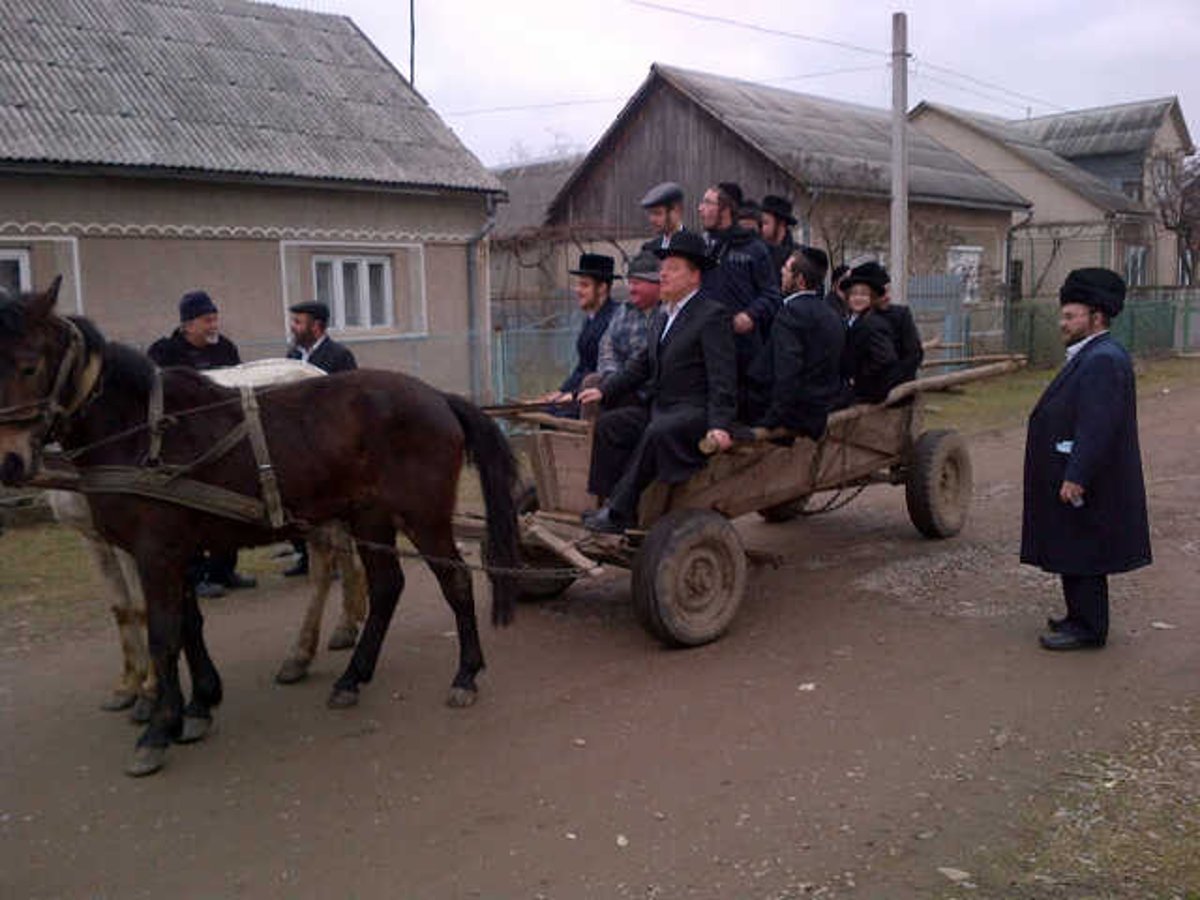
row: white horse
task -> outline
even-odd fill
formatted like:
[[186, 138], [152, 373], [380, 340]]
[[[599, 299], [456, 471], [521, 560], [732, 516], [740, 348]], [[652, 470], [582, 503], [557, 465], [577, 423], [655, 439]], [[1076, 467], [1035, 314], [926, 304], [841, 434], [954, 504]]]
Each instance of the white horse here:
[[[105, 542], [93, 527], [90, 508], [85, 495], [63, 491], [47, 491], [48, 500], [57, 521], [80, 532], [99, 569], [110, 596], [110, 605], [119, 631], [124, 667], [109, 697], [102, 703], [104, 709], [119, 710], [134, 707], [132, 716], [140, 721], [149, 716], [156, 691], [156, 680], [147, 648], [145, 602], [134, 562], [126, 552]], [[291, 683], [303, 679], [317, 650], [324, 607], [335, 574], [341, 573], [343, 601], [340, 617], [327, 646], [332, 650], [353, 648], [366, 613], [367, 597], [366, 575], [350, 535], [339, 522], [312, 529], [309, 534], [310, 582], [315, 588], [304, 615], [296, 642], [275, 676], [280, 683]], [[282, 384], [326, 375], [321, 369], [299, 360], [269, 359], [203, 372], [213, 380], [227, 387], [249, 386], [258, 387]]]

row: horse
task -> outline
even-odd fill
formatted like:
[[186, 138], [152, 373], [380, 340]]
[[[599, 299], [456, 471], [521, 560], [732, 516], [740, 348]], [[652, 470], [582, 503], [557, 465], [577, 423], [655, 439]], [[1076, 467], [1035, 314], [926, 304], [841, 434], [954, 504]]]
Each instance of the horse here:
[[[122, 670], [101, 708], [110, 712], [131, 709], [130, 718], [136, 723], [145, 723], [151, 714], [157, 687], [145, 636], [146, 615], [144, 597], [134, 561], [125, 551], [104, 541], [95, 528], [86, 496], [69, 491], [49, 490], [46, 498], [57, 522], [79, 532], [107, 590], [122, 649]], [[329, 650], [352, 649], [367, 608], [365, 575], [350, 536], [342, 524], [335, 522], [314, 527], [309, 536], [311, 547], [310, 584], [314, 587], [294, 643], [275, 676], [277, 683], [290, 684], [304, 679], [318, 648], [322, 616], [335, 573], [342, 574], [342, 610], [328, 643]], [[227, 387], [265, 387], [325, 376], [324, 370], [295, 359], [267, 359], [204, 372], [206, 376]]]
[[[137, 350], [107, 340], [89, 320], [55, 312], [60, 277], [47, 289], [0, 301], [0, 484], [23, 485], [42, 472], [44, 445], [56, 439], [80, 473], [99, 534], [134, 557], [146, 599], [148, 641], [159, 684], [157, 702], [125, 772], [137, 777], [162, 769], [170, 742], [196, 741], [206, 736], [223, 693], [220, 677], [206, 647], [199, 604], [183, 578], [188, 561], [201, 547], [220, 552], [302, 536], [306, 526], [337, 520], [347, 522], [367, 574], [371, 607], [354, 652], [326, 702], [335, 709], [357, 704], [361, 686], [372, 679], [384, 638], [405, 581], [394, 541], [402, 531], [430, 566], [455, 617], [460, 659], [446, 700], [453, 707], [470, 706], [478, 696], [477, 676], [484, 666], [470, 578], [454, 539], [452, 520], [463, 461], [476, 463], [487, 515], [487, 563], [492, 584], [492, 624], [509, 624], [515, 609], [519, 557], [514, 496], [516, 461], [498, 425], [467, 400], [400, 373], [363, 369], [259, 391], [224, 388], [188, 368], [159, 370]], [[193, 694], [185, 706], [178, 673], [181, 649], [188, 665]]]

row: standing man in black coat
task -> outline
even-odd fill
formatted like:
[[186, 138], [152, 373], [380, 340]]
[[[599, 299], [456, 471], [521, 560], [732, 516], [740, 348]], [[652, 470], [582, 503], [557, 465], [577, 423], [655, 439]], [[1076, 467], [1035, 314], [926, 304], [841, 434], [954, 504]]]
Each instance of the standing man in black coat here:
[[[317, 367], [330, 374], [357, 369], [357, 363], [353, 353], [349, 348], [328, 337], [327, 331], [330, 314], [329, 307], [324, 303], [314, 301], [292, 305], [289, 309], [290, 317], [289, 326], [292, 337], [292, 346], [288, 349], [287, 358], [301, 360]], [[282, 573], [287, 577], [307, 576], [309, 569], [309, 562], [306, 542], [297, 539], [293, 543], [297, 556], [293, 565]]]
[[643, 243], [641, 248], [642, 252], [654, 253], [667, 247], [671, 236], [683, 229], [683, 208], [684, 192], [681, 186], [675, 182], [667, 181], [651, 187], [643, 197], [640, 203], [646, 214], [654, 233], [653, 237]]
[[[180, 324], [172, 334], [153, 343], [146, 353], [160, 367], [182, 367], [203, 370], [239, 365], [241, 361], [236, 345], [220, 333], [220, 320], [218, 308], [206, 291], [196, 290], [185, 294], [179, 302]], [[236, 572], [237, 552], [215, 555], [202, 551], [189, 565], [188, 578], [200, 599], [223, 596], [226, 588], [250, 588], [256, 586], [256, 579]]]
[[[771, 254], [773, 265], [776, 271], [781, 273], [785, 264], [796, 249], [792, 231], [798, 221], [794, 215], [792, 202], [785, 198], [777, 195], [765, 195], [761, 205], [761, 235]], [[812, 286], [812, 290], [823, 290], [823, 281], [820, 285]]]
[[781, 301], [778, 270], [773, 266], [769, 249], [757, 233], [738, 226], [735, 220], [742, 198], [741, 187], [732, 183], [722, 183], [707, 189], [699, 206], [699, 212], [710, 256], [715, 264], [704, 272], [703, 283], [706, 294], [724, 305], [730, 316], [735, 336], [739, 385], [739, 409], [744, 412], [746, 400], [744, 385], [746, 371], [763, 346]]
[[749, 421], [764, 428], [786, 428], [816, 441], [825, 433], [828, 414], [842, 394], [841, 359], [846, 330], [842, 322], [825, 301], [822, 290], [828, 263], [828, 256], [818, 248], [801, 246], [785, 261], [782, 272], [783, 289], [788, 293], [772, 327], [766, 348], [749, 368]]
[[1104, 647], [1110, 622], [1106, 575], [1134, 570], [1152, 561], [1137, 425], [1135, 377], [1128, 353], [1108, 334], [1109, 322], [1124, 308], [1125, 282], [1116, 274], [1100, 267], [1071, 271], [1060, 291], [1060, 327], [1068, 359], [1030, 414], [1025, 461], [1021, 561], [1061, 575], [1067, 615], [1047, 622], [1051, 632], [1040, 637], [1041, 646], [1052, 651]]
[[600, 342], [617, 307], [610, 295], [614, 279], [622, 277], [614, 274], [614, 257], [584, 252], [580, 258], [578, 268], [568, 272], [576, 278], [575, 291], [579, 307], [586, 318], [576, 342], [577, 364], [561, 385], [557, 392], [552, 391], [539, 399], [545, 403], [561, 404], [556, 413], [564, 416], [579, 417], [575, 394], [582, 388], [584, 377], [597, 371]]
[[[672, 485], [684, 481], [706, 462], [698, 443], [707, 436], [724, 450], [731, 442], [729, 431], [735, 419], [736, 371], [734, 341], [728, 312], [701, 288], [703, 268], [712, 264], [702, 238], [685, 230], [673, 236], [667, 248], [661, 251], [660, 288], [665, 314], [656, 318], [648, 346], [600, 388], [589, 388], [580, 395], [581, 402], [599, 402], [610, 409], [597, 420], [589, 480], [589, 492], [608, 500], [601, 509], [584, 515], [584, 525], [596, 531], [618, 533], [637, 524], [639, 499], [644, 488], [656, 479]], [[644, 387], [650, 404], [611, 408], [627, 394]]]
[[292, 344], [287, 353], [287, 358], [301, 360], [317, 367], [330, 374], [357, 369], [357, 362], [351, 349], [327, 336], [330, 309], [325, 303], [315, 301], [296, 304], [289, 308], [290, 317], [289, 326], [292, 337]]

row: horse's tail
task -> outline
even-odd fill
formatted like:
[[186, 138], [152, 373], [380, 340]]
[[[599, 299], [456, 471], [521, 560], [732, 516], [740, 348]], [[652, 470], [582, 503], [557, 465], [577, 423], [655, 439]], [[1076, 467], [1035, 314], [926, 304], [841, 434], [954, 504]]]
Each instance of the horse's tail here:
[[497, 424], [472, 403], [458, 395], [446, 394], [446, 399], [465, 433], [467, 454], [478, 470], [486, 509], [487, 532], [486, 559], [493, 588], [492, 620], [494, 624], [505, 625], [512, 621], [516, 604], [517, 584], [514, 570], [520, 566], [517, 522], [514, 493], [517, 477], [517, 465], [510, 446]]

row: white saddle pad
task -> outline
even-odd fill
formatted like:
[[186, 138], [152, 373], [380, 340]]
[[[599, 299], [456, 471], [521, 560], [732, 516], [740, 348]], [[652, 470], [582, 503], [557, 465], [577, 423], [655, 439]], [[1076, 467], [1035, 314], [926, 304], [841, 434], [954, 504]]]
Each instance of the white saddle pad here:
[[227, 387], [260, 387], [295, 382], [327, 375], [322, 369], [301, 360], [281, 358], [274, 358], [246, 362], [235, 366], [205, 370], [201, 373], [221, 385]]

